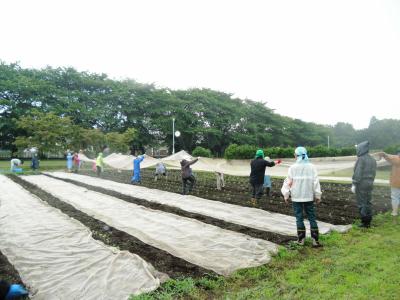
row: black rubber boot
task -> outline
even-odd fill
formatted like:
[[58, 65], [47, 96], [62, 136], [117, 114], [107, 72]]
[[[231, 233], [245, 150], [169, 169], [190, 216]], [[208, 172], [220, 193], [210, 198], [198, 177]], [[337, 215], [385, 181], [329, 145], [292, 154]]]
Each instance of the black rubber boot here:
[[298, 244], [302, 246], [304, 245], [306, 234], [306, 230], [304, 229], [297, 229], [297, 234], [298, 238], [297, 243]]
[[366, 217], [362, 217], [361, 220], [361, 224], [358, 226], [361, 228], [370, 228], [370, 224], [372, 219], [372, 217], [368, 216]]
[[316, 248], [318, 247], [322, 247], [322, 246], [319, 241], [319, 232], [318, 228], [311, 228], [312, 247]]

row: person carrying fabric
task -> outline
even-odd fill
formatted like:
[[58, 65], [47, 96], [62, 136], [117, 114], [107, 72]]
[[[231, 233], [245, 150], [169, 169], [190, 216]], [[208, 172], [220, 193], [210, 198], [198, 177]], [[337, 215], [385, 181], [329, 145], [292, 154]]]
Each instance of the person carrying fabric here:
[[154, 181], [157, 181], [159, 175], [160, 176], [164, 176], [166, 179], [167, 174], [166, 173], [166, 167], [164, 163], [163, 162], [159, 162], [156, 164], [156, 168]]
[[251, 168], [250, 179], [250, 183], [252, 187], [252, 194], [251, 203], [255, 206], [258, 200], [260, 200], [263, 194], [264, 175], [265, 173], [266, 167], [273, 167], [276, 165], [281, 163], [281, 160], [273, 161], [269, 161], [264, 159], [264, 153], [262, 149], [256, 151], [255, 159], [252, 160], [250, 164]]
[[12, 158], [14, 159], [11, 159], [10, 163], [11, 167], [10, 165], [10, 171], [13, 172], [19, 171], [21, 169], [19, 168], [23, 163], [23, 161], [17, 158]]
[[73, 158], [72, 154], [68, 151], [68, 152], [66, 156], [67, 162], [67, 166], [68, 172], [71, 172], [72, 171], [73, 163]]
[[400, 201], [400, 149], [397, 150], [397, 155], [391, 155], [384, 152], [381, 152], [377, 154], [381, 157], [382, 157], [388, 162], [392, 165], [391, 173], [390, 177], [391, 195], [392, 211], [391, 215], [394, 216], [398, 216], [398, 212]]
[[104, 165], [103, 154], [104, 153], [100, 152], [97, 157], [96, 162], [96, 168], [97, 176], [100, 176], [104, 169]]
[[377, 165], [376, 161], [369, 153], [369, 141], [364, 141], [356, 146], [357, 160], [354, 169], [354, 173], [352, 177], [352, 184], [351, 191], [356, 194], [356, 198], [359, 211], [361, 219], [361, 223], [360, 227], [365, 228], [369, 228], [372, 220], [372, 209], [371, 200], [372, 196], [373, 184], [376, 175], [376, 171]]
[[[195, 163], [200, 159], [198, 158], [195, 159], [191, 161], [188, 161], [184, 159], [180, 162], [181, 167], [182, 183], [182, 195], [186, 195], [187, 193], [192, 191], [196, 181], [191, 169], [190, 166]], [[187, 192], [187, 188], [188, 186], [188, 190]]]
[[318, 226], [315, 213], [314, 200], [317, 204], [320, 203], [322, 194], [319, 180], [316, 168], [309, 160], [306, 148], [302, 147], [296, 147], [295, 152], [296, 162], [289, 168], [287, 177], [284, 181], [281, 191], [284, 197], [285, 203], [288, 204], [289, 196], [291, 196], [292, 204], [296, 220], [298, 244], [303, 245], [306, 237], [306, 229], [304, 223], [304, 210], [310, 223], [312, 243], [312, 247], [320, 247]]
[[133, 160], [133, 175], [131, 179], [131, 183], [134, 184], [139, 183], [139, 185], [141, 181], [140, 170], [140, 163], [144, 160], [144, 156], [142, 155], [141, 155], [137, 157]]

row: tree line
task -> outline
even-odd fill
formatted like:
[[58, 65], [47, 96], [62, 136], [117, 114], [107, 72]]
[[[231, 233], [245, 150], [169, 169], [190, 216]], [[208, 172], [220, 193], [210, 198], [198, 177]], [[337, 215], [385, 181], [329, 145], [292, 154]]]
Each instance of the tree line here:
[[[144, 151], [144, 147], [153, 147], [166, 146], [172, 150], [172, 118], [175, 118], [175, 128], [181, 132], [181, 136], [176, 139], [175, 150], [184, 149], [189, 152], [199, 146], [210, 150], [213, 156], [222, 156], [228, 146], [232, 144], [262, 147], [291, 147], [299, 145], [310, 146], [326, 145], [329, 136], [331, 147], [349, 147], [364, 139], [370, 139], [374, 148], [384, 148], [400, 141], [400, 120], [379, 120], [373, 117], [368, 128], [356, 131], [351, 124], [339, 123], [334, 126], [321, 125], [290, 118], [277, 114], [264, 103], [235, 97], [231, 94], [208, 89], [173, 90], [166, 88], [159, 88], [152, 84], [142, 84], [130, 79], [122, 80], [112, 80], [107, 75], [78, 71], [72, 68], [61, 68], [27, 69], [15, 64], [8, 64], [0, 62], [0, 148], [14, 150], [27, 146], [34, 138], [39, 147], [47, 147], [46, 141], [39, 139], [38, 134], [52, 140], [57, 147], [98, 147], [102, 144], [113, 143], [117, 149], [119, 143], [128, 143], [131, 151]], [[122, 146], [121, 150], [128, 150]]]

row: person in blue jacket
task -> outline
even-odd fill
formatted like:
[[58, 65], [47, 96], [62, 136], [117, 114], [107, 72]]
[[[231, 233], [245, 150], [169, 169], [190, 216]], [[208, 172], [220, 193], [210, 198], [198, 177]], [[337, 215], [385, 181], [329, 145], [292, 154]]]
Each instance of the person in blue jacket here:
[[133, 184], [137, 184], [138, 182], [140, 185], [141, 180], [140, 173], [140, 163], [144, 160], [144, 156], [142, 155], [141, 155], [137, 157], [133, 160], [133, 175], [131, 179], [131, 183]]
[[68, 152], [66, 157], [67, 161], [67, 166], [68, 172], [71, 172], [73, 164], [73, 157], [71, 153], [69, 152]]

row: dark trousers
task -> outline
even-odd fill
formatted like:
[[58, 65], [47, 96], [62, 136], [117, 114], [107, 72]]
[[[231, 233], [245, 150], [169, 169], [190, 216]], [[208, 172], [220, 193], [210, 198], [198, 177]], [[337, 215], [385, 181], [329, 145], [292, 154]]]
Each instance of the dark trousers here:
[[372, 188], [371, 186], [367, 186], [365, 187], [361, 185], [357, 185], [356, 188], [356, 198], [359, 211], [362, 220], [365, 219], [369, 220], [372, 219], [372, 207], [371, 203], [372, 195]]
[[96, 166], [97, 177], [98, 176], [100, 176], [102, 171], [102, 168], [100, 166]]
[[192, 174], [190, 177], [186, 178], [182, 178], [182, 194], [185, 195], [189, 192], [191, 192], [195, 184], [196, 180], [194, 176]]
[[251, 183], [252, 189], [252, 198], [261, 199], [263, 195], [263, 183], [257, 184], [259, 183]]
[[293, 204], [294, 213], [296, 217], [296, 221], [297, 229], [301, 229], [303, 230], [305, 229], [304, 220], [304, 211], [307, 216], [308, 220], [309, 220], [311, 229], [317, 229], [318, 227], [316, 220], [314, 201], [311, 201], [307, 202], [292, 202]]

